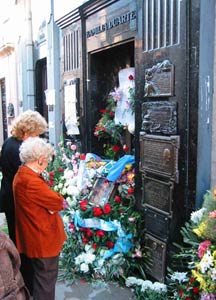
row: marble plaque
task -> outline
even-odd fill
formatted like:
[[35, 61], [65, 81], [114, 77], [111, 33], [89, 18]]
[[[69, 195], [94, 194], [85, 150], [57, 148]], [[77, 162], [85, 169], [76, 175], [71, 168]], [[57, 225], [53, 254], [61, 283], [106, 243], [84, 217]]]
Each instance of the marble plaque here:
[[149, 135], [143, 132], [140, 132], [140, 171], [159, 175], [164, 176], [178, 183], [178, 162], [179, 140], [179, 136], [170, 136], [170, 137], [154, 135]]
[[162, 242], [159, 240], [148, 234], [146, 234], [145, 237], [145, 246], [149, 248], [150, 253], [151, 263], [149, 267], [147, 267], [146, 272], [147, 273], [151, 276], [158, 281], [163, 283], [165, 282], [166, 268], [166, 249], [167, 251], [166, 243]]
[[164, 102], [155, 101], [157, 102], [146, 102], [142, 104], [142, 130], [147, 133], [164, 134], [174, 135], [177, 134], [177, 104], [174, 102], [162, 101]]
[[143, 174], [142, 179], [142, 206], [152, 208], [159, 212], [161, 212], [168, 215], [172, 215], [172, 209], [173, 195], [174, 183], [171, 181], [166, 182], [153, 178], [151, 178]]

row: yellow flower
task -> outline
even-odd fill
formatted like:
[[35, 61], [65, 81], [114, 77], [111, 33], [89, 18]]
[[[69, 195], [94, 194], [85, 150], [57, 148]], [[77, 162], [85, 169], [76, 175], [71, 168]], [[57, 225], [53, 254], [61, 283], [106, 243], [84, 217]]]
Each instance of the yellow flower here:
[[198, 228], [193, 229], [193, 231], [198, 237], [202, 237], [203, 233], [205, 232], [207, 228], [207, 224], [205, 222], [201, 222], [199, 226], [198, 227]]
[[200, 284], [200, 289], [201, 289], [205, 290], [207, 287], [206, 283], [202, 275], [203, 274], [198, 273], [196, 270], [192, 270], [192, 273], [194, 277]]

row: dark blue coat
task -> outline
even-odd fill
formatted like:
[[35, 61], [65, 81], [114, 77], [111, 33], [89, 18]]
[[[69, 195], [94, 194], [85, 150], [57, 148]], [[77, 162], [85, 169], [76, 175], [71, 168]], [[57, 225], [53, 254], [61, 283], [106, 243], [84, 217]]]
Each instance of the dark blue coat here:
[[6, 139], [2, 147], [1, 154], [0, 163], [3, 177], [1, 182], [0, 199], [0, 212], [14, 211], [14, 201], [12, 187], [12, 183], [15, 175], [21, 163], [19, 156], [19, 149], [22, 142], [13, 137], [8, 137], [10, 138]]

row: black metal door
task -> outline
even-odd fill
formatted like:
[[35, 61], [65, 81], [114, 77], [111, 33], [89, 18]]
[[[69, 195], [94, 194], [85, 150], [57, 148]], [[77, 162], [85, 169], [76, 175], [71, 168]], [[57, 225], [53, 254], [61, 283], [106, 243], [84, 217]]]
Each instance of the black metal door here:
[[[137, 2], [138, 20], [138, 33], [136, 42], [137, 46], [135, 54], [136, 76], [136, 94], [137, 98], [136, 113], [136, 133], [137, 191], [137, 200], [139, 208], [143, 209], [144, 215], [148, 222], [146, 233], [161, 240], [159, 223], [154, 221], [160, 217], [166, 226], [165, 242], [171, 242], [179, 238], [179, 230], [195, 204], [197, 142], [198, 84], [199, 34], [199, 1], [175, 0], [141, 0]], [[174, 170], [174, 174], [178, 173], [178, 178], [167, 174], [164, 166], [167, 162]], [[166, 204], [169, 211], [164, 211], [163, 206], [157, 198], [170, 202]], [[148, 162], [140, 167], [140, 161]], [[164, 274], [160, 274], [157, 279], [161, 280]], [[175, 145], [179, 142], [177, 151]], [[173, 139], [174, 141], [169, 142], [169, 138]], [[175, 157], [171, 154], [175, 152]], [[157, 144], [155, 149], [155, 140]]]

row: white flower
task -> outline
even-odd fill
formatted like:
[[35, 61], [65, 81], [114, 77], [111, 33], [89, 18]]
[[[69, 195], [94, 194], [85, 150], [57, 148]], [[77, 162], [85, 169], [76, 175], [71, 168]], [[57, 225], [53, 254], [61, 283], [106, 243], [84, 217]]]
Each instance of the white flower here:
[[214, 269], [216, 268], [212, 269], [211, 277], [213, 281], [216, 281], [216, 269]]
[[63, 215], [63, 220], [64, 224], [68, 224], [69, 222], [69, 216], [65, 215]]
[[73, 170], [66, 169], [64, 172], [64, 175], [63, 176], [66, 180], [71, 178], [75, 175], [74, 174]]
[[138, 278], [134, 277], [130, 276], [132, 277], [128, 277], [125, 282], [126, 286], [128, 287], [133, 286], [137, 284], [137, 279]]
[[75, 263], [76, 265], [80, 265], [84, 260], [84, 256], [82, 255], [85, 253], [82, 253], [75, 258]]
[[84, 263], [83, 262], [80, 266], [80, 270], [85, 273], [87, 273], [89, 271], [89, 267], [88, 264]]
[[95, 254], [90, 253], [86, 253], [85, 260], [85, 262], [89, 264], [93, 263], [93, 262], [96, 258]]
[[214, 260], [213, 262], [213, 258], [210, 251], [208, 249], [207, 251], [203, 256], [199, 264], [201, 271], [204, 274], [212, 265], [213, 267]]
[[187, 272], [174, 272], [171, 276], [171, 280], [175, 281], [176, 280], [180, 283], [181, 283], [187, 280]]
[[63, 188], [63, 184], [60, 182], [58, 185], [59, 190], [60, 189]]
[[153, 285], [152, 289], [155, 291], [160, 292], [167, 292], [167, 286], [165, 284], [158, 282], [154, 282]]
[[204, 207], [196, 211], [191, 213], [191, 215], [190, 219], [194, 224], [198, 224], [201, 220], [203, 216], [203, 215], [206, 211], [206, 207], [205, 209]]
[[141, 287], [141, 291], [143, 292], [147, 290], [148, 289], [152, 289], [153, 284], [152, 283], [150, 280], [146, 280], [144, 281], [143, 282]]
[[79, 189], [78, 191], [77, 187], [73, 186], [68, 186], [67, 189], [67, 194], [77, 196], [79, 195]]

